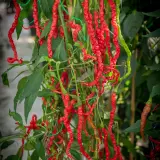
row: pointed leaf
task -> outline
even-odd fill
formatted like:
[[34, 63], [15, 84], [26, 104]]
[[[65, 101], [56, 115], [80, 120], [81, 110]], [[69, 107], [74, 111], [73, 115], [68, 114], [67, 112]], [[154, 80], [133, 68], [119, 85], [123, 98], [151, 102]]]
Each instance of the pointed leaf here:
[[160, 29], [158, 29], [146, 35], [143, 35], [143, 37], [160, 37]]
[[24, 77], [20, 80], [18, 84], [17, 91], [16, 95], [14, 99], [14, 109], [16, 112], [17, 105], [21, 95], [23, 93], [24, 87], [26, 84], [28, 80], [28, 79], [27, 75], [26, 77]]
[[19, 39], [22, 29], [23, 25], [23, 19], [24, 19], [28, 16], [28, 12], [24, 9], [20, 12], [20, 15], [18, 21], [18, 25], [16, 26], [17, 40]]
[[[135, 123], [123, 131], [123, 132], [127, 133], [134, 132], [132, 133], [136, 133], [140, 132], [140, 120], [137, 120]], [[152, 128], [151, 122], [149, 121], [146, 122], [145, 131], [146, 131]]]
[[40, 88], [41, 84], [43, 80], [43, 75], [41, 70], [37, 70], [34, 72], [29, 76], [28, 75], [28, 79], [25, 86], [23, 86], [24, 88], [22, 94], [20, 96], [19, 100], [20, 102], [25, 98], [31, 95], [32, 94], [37, 93]]
[[140, 131], [140, 120], [137, 120], [139, 121], [135, 121], [137, 122], [135, 123], [123, 131], [127, 133], [132, 132], [136, 133]]
[[39, 49], [37, 40], [35, 40], [35, 42], [34, 49], [33, 49], [31, 61], [33, 61], [37, 58]]
[[51, 18], [52, 14], [52, 10], [53, 2], [52, 0], [42, 0], [41, 2], [40, 0], [42, 10], [44, 14], [47, 18]]
[[9, 114], [12, 118], [13, 117], [14, 120], [22, 124], [23, 124], [23, 122], [22, 118], [20, 114], [15, 112], [10, 112], [9, 110]]
[[3, 84], [9, 87], [9, 85], [8, 74], [5, 72], [1, 75]]
[[41, 36], [39, 37], [41, 38], [46, 37], [50, 31], [51, 26], [52, 22], [53, 21], [49, 21], [47, 25], [42, 32]]
[[77, 160], [81, 160], [82, 159], [81, 154], [77, 151], [73, 149], [70, 150], [70, 151], [73, 157]]
[[143, 13], [145, 15], [153, 17], [160, 17], [160, 10], [157, 10], [153, 12]]
[[37, 92], [33, 94], [32, 94], [29, 96], [25, 98], [24, 106], [24, 110], [25, 120], [27, 124], [27, 122], [28, 116], [30, 111], [31, 111], [33, 104], [35, 101], [37, 96]]
[[58, 61], [63, 61], [67, 60], [67, 56], [64, 44], [64, 40], [62, 38], [61, 42], [57, 48], [53, 56], [54, 59]]
[[7, 148], [15, 142], [12, 140], [9, 141], [7, 141], [2, 144], [0, 148], [2, 150]]

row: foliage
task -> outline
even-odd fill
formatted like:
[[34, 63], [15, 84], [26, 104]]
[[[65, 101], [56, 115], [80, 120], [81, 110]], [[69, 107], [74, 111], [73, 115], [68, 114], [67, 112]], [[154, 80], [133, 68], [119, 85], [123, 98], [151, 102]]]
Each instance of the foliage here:
[[[106, 27], [101, 20], [101, 16], [105, 13], [105, 22], [108, 23], [109, 28], [103, 38], [108, 40], [107, 33], [113, 41], [109, 41], [112, 52], [110, 57], [109, 49], [107, 42], [103, 57], [104, 61], [100, 63], [97, 54], [95, 45], [92, 40], [92, 33], [90, 33], [92, 28], [88, 29], [87, 19], [85, 16], [85, 7], [81, 0], [67, 1], [60, 1], [57, 9], [53, 7], [55, 9], [52, 15], [52, 6], [59, 1], [40, 0], [37, 2], [39, 27], [35, 18], [35, 26], [37, 33], [35, 44], [30, 62], [25, 62], [18, 64], [12, 64], [11, 69], [18, 66], [27, 65], [30, 75], [21, 79], [17, 87], [17, 93], [14, 99], [14, 111], [10, 111], [9, 115], [13, 117], [18, 123], [18, 127], [22, 141], [22, 146], [16, 155], [10, 156], [6, 159], [12, 159], [21, 158], [20, 153], [24, 150], [28, 151], [28, 159], [35, 160], [40, 158], [44, 160], [59, 159], [68, 159], [67, 158], [82, 159], [82, 155], [89, 159], [90, 155], [94, 159], [107, 159], [107, 147], [110, 158], [114, 156], [118, 158], [119, 145], [124, 158], [128, 160], [130, 151], [136, 159], [146, 159], [146, 152], [142, 152], [142, 148], [135, 147], [136, 143], [140, 140], [141, 114], [148, 99], [152, 99], [151, 112], [146, 115], [147, 120], [144, 131], [145, 136], [159, 140], [160, 126], [159, 118], [160, 118], [159, 100], [160, 92], [159, 74], [160, 70], [159, 59], [159, 40], [160, 31], [154, 23], [159, 17], [159, 10], [146, 13], [138, 9], [136, 4], [127, 0], [123, 1], [120, 5], [120, 0], [115, 1], [117, 13], [110, 6], [111, 0], [104, 2], [105, 10], [101, 9], [101, 4], [97, 1], [90, 1], [89, 6], [92, 15], [94, 15], [94, 10], [100, 12], [98, 26], [102, 25], [101, 31]], [[31, 1], [25, 2], [18, 0], [21, 10], [16, 29], [17, 33], [17, 38], [19, 38], [23, 25], [22, 20], [34, 12], [35, 4]], [[37, 115], [33, 115], [28, 126], [28, 116], [37, 97], [42, 97], [42, 103], [43, 116], [37, 120]], [[22, 102], [24, 99], [24, 110], [25, 124], [21, 116], [16, 110], [17, 104]], [[100, 46], [99, 50], [103, 53], [104, 42], [98, 41], [98, 38], [102, 35], [98, 34], [96, 23], [94, 28], [97, 35], [96, 39]], [[133, 94], [131, 91], [135, 89], [135, 117], [132, 116], [132, 111], [131, 106]], [[7, 73], [9, 69], [2, 75], [3, 84], [9, 86]], [[118, 115], [114, 117], [115, 92], [117, 96]], [[103, 99], [107, 96], [103, 93], [103, 89], [112, 93], [107, 98], [109, 102], [105, 103]], [[0, 147], [4, 148], [13, 143], [13, 141], [5, 141]], [[136, 137], [132, 143], [129, 139], [129, 133], [135, 133]], [[118, 43], [118, 37], [121, 48], [120, 56], [116, 56]], [[107, 69], [100, 74], [101, 69], [100, 65], [104, 65]], [[115, 22], [109, 20], [114, 18], [112, 12], [117, 15]], [[100, 144], [104, 145], [105, 151], [99, 149]], [[94, 81], [98, 76], [98, 79], [94, 85], [88, 85]], [[130, 125], [130, 118], [134, 119], [135, 123]], [[114, 146], [114, 137], [112, 132], [115, 133], [116, 146]], [[66, 150], [72, 140], [69, 153]], [[85, 60], [85, 56], [90, 56], [89, 60]], [[119, 34], [116, 38], [116, 28]], [[57, 16], [57, 26], [51, 22], [56, 23]], [[41, 35], [37, 34], [39, 29]], [[89, 111], [90, 115], [85, 116]], [[113, 23], [118, 23], [118, 27]], [[107, 133], [111, 136], [106, 137]], [[148, 142], [152, 143], [150, 138]], [[69, 96], [70, 100], [66, 101]], [[72, 22], [69, 27], [69, 22]], [[120, 10], [120, 16], [118, 15]], [[103, 80], [106, 80], [104, 84]], [[94, 108], [90, 110], [96, 104]]]

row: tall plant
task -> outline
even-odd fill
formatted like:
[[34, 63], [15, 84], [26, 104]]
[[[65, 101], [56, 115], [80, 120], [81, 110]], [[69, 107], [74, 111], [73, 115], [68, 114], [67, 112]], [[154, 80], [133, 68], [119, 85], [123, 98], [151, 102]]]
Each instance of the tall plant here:
[[[14, 111], [9, 113], [16, 121], [21, 134], [22, 141], [22, 145], [19, 151], [19, 156], [21, 158], [24, 150], [33, 150], [33, 153], [28, 152], [28, 157], [35, 160], [39, 158], [51, 160], [58, 159], [81, 159], [82, 156], [88, 159], [123, 159], [117, 136], [114, 120], [116, 111], [116, 95], [118, 91], [120, 83], [130, 75], [131, 70], [130, 63], [131, 53], [121, 33], [119, 16], [120, 10], [120, 2], [112, 0], [105, 1], [101, 0], [96, 0], [92, 1], [86, 0], [75, 0], [71, 1], [67, 0], [30, 0], [25, 3], [21, 0], [13, 0], [16, 11], [14, 21], [8, 33], [9, 40], [14, 53], [14, 57], [10, 57], [6, 60], [13, 66], [11, 68], [24, 65], [27, 66], [31, 74], [22, 78], [19, 82], [17, 93], [14, 99]], [[18, 39], [22, 29], [27, 29], [23, 24], [23, 19], [27, 17], [32, 12], [34, 21], [33, 27], [36, 31], [35, 45], [30, 62], [18, 56], [14, 42], [12, 38], [12, 33], [16, 30]], [[37, 97], [41, 97], [43, 102], [42, 106], [43, 114], [41, 118], [37, 119], [37, 115], [33, 115], [28, 125], [25, 124], [21, 117], [17, 112], [17, 104], [24, 100], [24, 115], [26, 124], [33, 104]], [[117, 61], [120, 55], [120, 47], [119, 42], [126, 52], [128, 57], [125, 64], [120, 66], [126, 70], [125, 74], [120, 74], [117, 68]], [[105, 90], [111, 91], [110, 102], [110, 109], [105, 106], [103, 100]], [[4, 83], [8, 86], [7, 73], [3, 74]], [[110, 111], [108, 118], [106, 118], [108, 111]]]

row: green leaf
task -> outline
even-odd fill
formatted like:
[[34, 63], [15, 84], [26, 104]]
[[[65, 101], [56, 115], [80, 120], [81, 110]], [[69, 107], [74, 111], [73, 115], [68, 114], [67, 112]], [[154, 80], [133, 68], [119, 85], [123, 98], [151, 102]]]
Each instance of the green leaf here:
[[0, 144], [1, 144], [6, 141], [11, 140], [17, 138], [21, 137], [20, 136], [20, 134], [16, 134], [16, 135], [7, 136], [3, 137], [0, 138]]
[[38, 155], [36, 150], [34, 150], [31, 156], [31, 160], [39, 160], [39, 155]]
[[40, 0], [42, 10], [44, 14], [47, 18], [51, 18], [52, 14], [52, 11], [53, 1], [49, 0], [42, 0], [41, 2]]
[[10, 155], [12, 156], [8, 156], [5, 160], [18, 160], [20, 158], [16, 155]]
[[129, 139], [121, 137], [120, 139], [125, 147], [128, 149], [128, 152], [132, 152], [134, 155], [136, 152], [134, 146], [131, 142], [130, 140], [129, 142]]
[[38, 92], [38, 97], [44, 97], [53, 96], [53, 92], [51, 92], [51, 91], [47, 89], [43, 89], [43, 90]]
[[126, 13], [125, 12], [121, 12], [120, 15], [120, 23], [122, 23], [126, 16]]
[[36, 66], [43, 62], [48, 62], [50, 60], [48, 56], [43, 56], [41, 57], [40, 57], [36, 60], [35, 65]]
[[70, 151], [73, 157], [77, 160], [81, 160], [82, 159], [81, 155], [77, 150], [71, 149]]
[[51, 26], [52, 22], [53, 21], [49, 21], [47, 25], [42, 32], [41, 36], [39, 37], [41, 38], [46, 37], [50, 31]]
[[151, 69], [149, 70], [154, 70], [159, 71], [160, 69], [160, 64], [153, 64], [152, 66], [147, 66], [147, 68]]
[[29, 76], [28, 75], [28, 79], [25, 86], [23, 86], [24, 88], [21, 94], [20, 95], [19, 101], [21, 102], [23, 99], [31, 95], [32, 94], [37, 93], [40, 88], [41, 84], [43, 80], [43, 77], [42, 70], [38, 69], [40, 70], [37, 70], [34, 72]]
[[8, 74], [5, 72], [1, 75], [3, 84], [9, 87], [9, 85]]
[[66, 61], [67, 59], [67, 55], [64, 44], [64, 40], [62, 38], [61, 42], [58, 47], [57, 47], [53, 56], [54, 59], [58, 61]]
[[30, 155], [28, 151], [28, 155], [27, 160], [32, 160]]
[[123, 31], [125, 35], [131, 39], [133, 39], [139, 30], [142, 24], [144, 16], [142, 13], [134, 11], [135, 12], [133, 12], [126, 17], [123, 23]]
[[148, 76], [147, 81], [147, 86], [150, 92], [152, 92], [153, 87], [158, 84], [159, 84], [160, 75], [159, 72], [154, 72], [149, 75], [151, 76]]
[[144, 13], [143, 11], [143, 14], [148, 16], [155, 17], [160, 17], [160, 10], [157, 10], [153, 12]]
[[18, 84], [17, 91], [16, 95], [14, 99], [14, 109], [16, 112], [17, 105], [21, 95], [23, 93], [24, 87], [26, 84], [28, 80], [28, 79], [27, 75], [26, 77], [24, 77], [20, 80]]
[[[42, 43], [44, 44], [40, 46], [39, 53], [40, 56], [48, 56], [47, 43], [45, 42], [46, 43]], [[60, 44], [62, 39], [59, 37], [55, 39], [52, 39], [52, 49], [53, 51], [56, 50], [57, 46], [59, 46], [59, 44]]]
[[8, 141], [7, 141], [3, 143], [2, 142], [1, 148], [0, 146], [1, 150], [2, 150], [7, 148], [15, 142], [12, 140]]
[[158, 29], [146, 35], [143, 35], [143, 37], [160, 37], [160, 29]]
[[45, 149], [41, 141], [38, 141], [36, 144], [36, 150], [39, 156], [42, 160], [43, 160], [47, 159], [45, 157]]
[[153, 98], [155, 96], [160, 95], [160, 84], [156, 84], [158, 85], [153, 86], [152, 91], [150, 96]]
[[[82, 14], [81, 9], [82, 11], [81, 4], [80, 0], [77, 0], [74, 8], [74, 17], [80, 17], [81, 19]], [[78, 20], [77, 22], [79, 22]], [[76, 19], [75, 18], [75, 20], [76, 20]]]
[[18, 113], [9, 111], [9, 114], [12, 118], [13, 116], [13, 119], [21, 124], [23, 124], [23, 121], [21, 115]]
[[35, 143], [32, 141], [26, 141], [28, 142], [24, 145], [24, 149], [28, 151], [36, 149], [35, 148]]
[[25, 98], [24, 106], [24, 110], [25, 120], [27, 124], [27, 122], [28, 116], [30, 111], [31, 111], [33, 104], [35, 101], [37, 96], [37, 92], [33, 94], [32, 94], [29, 96]]
[[[134, 132], [132, 133], [136, 133], [140, 132], [140, 120], [137, 120], [134, 124], [124, 130], [123, 132], [127, 133]], [[149, 121], [146, 122], [145, 131], [146, 131], [152, 128], [151, 122]]]
[[34, 49], [33, 49], [31, 61], [35, 61], [36, 57], [37, 59], [39, 49], [37, 40], [35, 40], [35, 42]]
[[137, 122], [135, 123], [126, 129], [125, 128], [124, 132], [129, 133], [129, 132], [138, 133], [140, 130], [140, 120], [137, 120], [139, 121], [135, 121]]
[[22, 29], [23, 25], [23, 19], [25, 19], [28, 15], [29, 14], [24, 8], [20, 13], [20, 15], [18, 21], [18, 25], [16, 26], [17, 40], [19, 39]]

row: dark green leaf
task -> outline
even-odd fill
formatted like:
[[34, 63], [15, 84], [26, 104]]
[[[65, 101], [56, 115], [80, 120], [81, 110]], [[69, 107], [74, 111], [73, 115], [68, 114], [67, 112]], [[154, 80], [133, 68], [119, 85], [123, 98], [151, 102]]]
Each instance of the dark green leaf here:
[[22, 30], [23, 24], [23, 22], [22, 21], [18, 21], [18, 25], [16, 27], [17, 39], [18, 40], [20, 36]]
[[133, 39], [139, 30], [142, 24], [143, 20], [144, 17], [142, 13], [134, 11], [135, 12], [133, 12], [127, 16], [127, 19], [126, 17], [123, 23], [123, 31], [125, 35], [131, 39]]
[[24, 9], [20, 12], [20, 15], [18, 21], [18, 25], [16, 27], [17, 39], [19, 39], [22, 29], [23, 25], [23, 19], [24, 19], [28, 16], [28, 12]]
[[153, 86], [151, 94], [151, 97], [155, 97], [154, 96], [160, 95], [160, 84], [156, 84], [158, 85]]
[[160, 10], [157, 10], [153, 12], [143, 13], [145, 15], [153, 17], [160, 17]]
[[140, 120], [137, 120], [139, 121], [135, 121], [137, 122], [135, 123], [123, 131], [127, 133], [132, 132], [136, 133], [140, 131]]
[[5, 149], [14, 143], [14, 141], [12, 140], [8, 141], [7, 141], [2, 144], [0, 148], [1, 148], [1, 150]]
[[31, 160], [39, 160], [39, 155], [38, 155], [36, 150], [34, 150], [31, 156]]
[[147, 66], [147, 68], [151, 69], [149, 70], [154, 70], [159, 71], [160, 69], [160, 64], [155, 64], [151, 66]]
[[38, 141], [36, 144], [36, 150], [39, 156], [42, 160], [43, 160], [47, 159], [45, 157], [45, 149], [42, 142]]
[[39, 49], [37, 40], [36, 39], [35, 43], [32, 55], [31, 61], [33, 61], [37, 58]]
[[71, 149], [70, 151], [73, 157], [77, 160], [81, 160], [82, 159], [81, 155], [77, 150]]
[[51, 27], [52, 21], [49, 21], [47, 25], [42, 32], [41, 36], [39, 37], [42, 38], [47, 36], [49, 32]]
[[27, 121], [29, 113], [30, 112], [34, 102], [35, 102], [37, 96], [37, 92], [35, 93], [34, 93], [29, 96], [25, 98], [24, 106], [24, 110], [25, 120], [27, 124]]
[[58, 47], [57, 47], [53, 56], [54, 59], [58, 61], [63, 61], [67, 60], [67, 56], [64, 44], [64, 40], [62, 38], [61, 42]]
[[130, 139], [124, 138], [121, 137], [120, 139], [125, 147], [127, 147], [129, 153], [130, 152], [131, 152], [135, 154], [136, 153], [135, 150], [134, 146], [131, 142], [131, 141], [128, 140]]
[[23, 86], [24, 88], [22, 94], [20, 94], [19, 102], [20, 100], [20, 102], [25, 98], [31, 95], [32, 94], [37, 93], [40, 88], [41, 84], [43, 80], [43, 75], [41, 70], [37, 70], [34, 72], [29, 76], [28, 75], [28, 79], [25, 86]]
[[18, 134], [9, 136], [1, 137], [0, 140], [0, 144], [1, 144], [6, 141], [11, 140], [15, 138], [19, 138], [21, 136]]
[[8, 156], [5, 160], [18, 160], [20, 158], [16, 155], [10, 155], [12, 156]]
[[0, 76], [2, 77], [2, 81], [4, 85], [9, 86], [8, 74], [5, 72]]
[[19, 82], [18, 84], [17, 91], [16, 95], [14, 99], [14, 109], [16, 112], [17, 105], [21, 95], [23, 93], [24, 87], [26, 84], [28, 80], [28, 77], [23, 77]]
[[[123, 131], [123, 132], [127, 133], [134, 132], [132, 133], [136, 133], [140, 132], [140, 120], [137, 120], [135, 123]], [[149, 121], [147, 121], [145, 128], [145, 130], [149, 130], [152, 126], [151, 127], [151, 122]]]
[[122, 23], [126, 16], [126, 14], [127, 13], [123, 12], [121, 13], [120, 14], [120, 23]]
[[158, 29], [146, 35], [143, 35], [143, 37], [160, 37], [160, 29]]
[[52, 9], [53, 1], [49, 0], [42, 0], [41, 2], [40, 0], [42, 10], [44, 14], [47, 18], [51, 18], [52, 14]]
[[10, 112], [9, 110], [9, 115], [13, 117], [13, 119], [21, 124], [23, 124], [23, 122], [22, 118], [20, 114], [15, 112]]
[[152, 92], [153, 87], [158, 84], [159, 84], [159, 80], [160, 76], [159, 72], [153, 72], [152, 75], [151, 73], [149, 77], [148, 75], [147, 82], [147, 86], [150, 92]]

